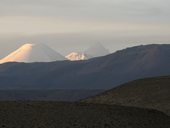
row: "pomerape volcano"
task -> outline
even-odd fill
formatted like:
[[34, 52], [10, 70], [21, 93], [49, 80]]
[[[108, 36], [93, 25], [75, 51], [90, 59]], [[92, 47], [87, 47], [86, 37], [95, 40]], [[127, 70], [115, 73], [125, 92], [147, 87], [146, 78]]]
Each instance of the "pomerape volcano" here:
[[65, 60], [65, 57], [60, 54], [49, 47], [43, 44], [36, 44], [29, 43], [25, 44], [19, 48], [15, 51], [10, 54], [1, 60], [0, 59], [0, 63], [13, 62], [23, 62], [27, 63], [38, 62], [50, 62], [60, 60]]

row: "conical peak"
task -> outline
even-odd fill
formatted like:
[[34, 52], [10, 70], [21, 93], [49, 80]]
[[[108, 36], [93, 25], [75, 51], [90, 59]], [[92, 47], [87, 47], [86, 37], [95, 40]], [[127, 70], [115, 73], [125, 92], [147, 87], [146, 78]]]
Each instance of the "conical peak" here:
[[32, 62], [48, 62], [60, 60], [65, 60], [65, 58], [60, 54], [55, 51], [49, 47], [45, 45], [41, 44], [39, 44], [27, 43], [23, 45], [15, 51], [10, 54], [1, 60], [0, 59], [0, 63], [13, 62], [29, 62], [27, 63]]

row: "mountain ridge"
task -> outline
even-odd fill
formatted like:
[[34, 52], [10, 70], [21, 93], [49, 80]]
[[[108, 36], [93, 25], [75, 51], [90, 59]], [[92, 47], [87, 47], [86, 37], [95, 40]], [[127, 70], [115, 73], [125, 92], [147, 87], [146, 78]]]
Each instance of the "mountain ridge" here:
[[[44, 63], [34, 63], [30, 64], [16, 63], [11, 63], [0, 65], [0, 89], [9, 88], [23, 88], [23, 83], [25, 84], [24, 88], [40, 88], [47, 89], [45, 88], [56, 89], [110, 89], [124, 83], [137, 79], [148, 77], [163, 76], [170, 75], [170, 45], [146, 45], [142, 46], [138, 46], [118, 51], [112, 54], [83, 61], [60, 61]], [[9, 83], [9, 80], [14, 81]]]

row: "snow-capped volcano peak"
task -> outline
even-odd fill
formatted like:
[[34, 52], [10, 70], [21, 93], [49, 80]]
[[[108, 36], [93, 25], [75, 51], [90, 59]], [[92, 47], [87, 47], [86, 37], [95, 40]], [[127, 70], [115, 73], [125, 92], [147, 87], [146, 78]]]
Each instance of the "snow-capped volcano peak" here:
[[61, 55], [52, 49], [47, 46], [43, 44], [38, 44], [29, 43], [25, 44], [18, 49], [7, 56], [1, 60], [0, 59], [0, 63], [13, 62], [24, 62], [28, 63], [35, 62], [49, 62], [59, 60], [64, 60], [65, 58]]
[[80, 60], [84, 60], [88, 59], [87, 55], [83, 54], [85, 53], [76, 52], [72, 52], [66, 56], [66, 58], [72, 61]]

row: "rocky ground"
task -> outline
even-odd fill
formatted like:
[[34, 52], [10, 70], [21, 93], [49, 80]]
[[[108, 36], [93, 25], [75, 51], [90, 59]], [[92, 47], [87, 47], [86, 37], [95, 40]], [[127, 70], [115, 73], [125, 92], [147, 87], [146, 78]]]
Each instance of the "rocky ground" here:
[[136, 80], [122, 85], [118, 87], [111, 90], [109, 90], [103, 93], [96, 96], [92, 97], [82, 100], [82, 102], [89, 103], [94, 103], [105, 104], [114, 105], [114, 104], [126, 106], [131, 106], [145, 108], [149, 108], [156, 109], [170, 115], [170, 76], [166, 76], [164, 77], [148, 78], [146, 79]]
[[163, 113], [156, 110], [131, 107], [127, 107], [112, 105], [105, 105], [77, 103], [47, 102], [16, 102], [0, 102], [0, 128], [170, 128], [170, 117]]

